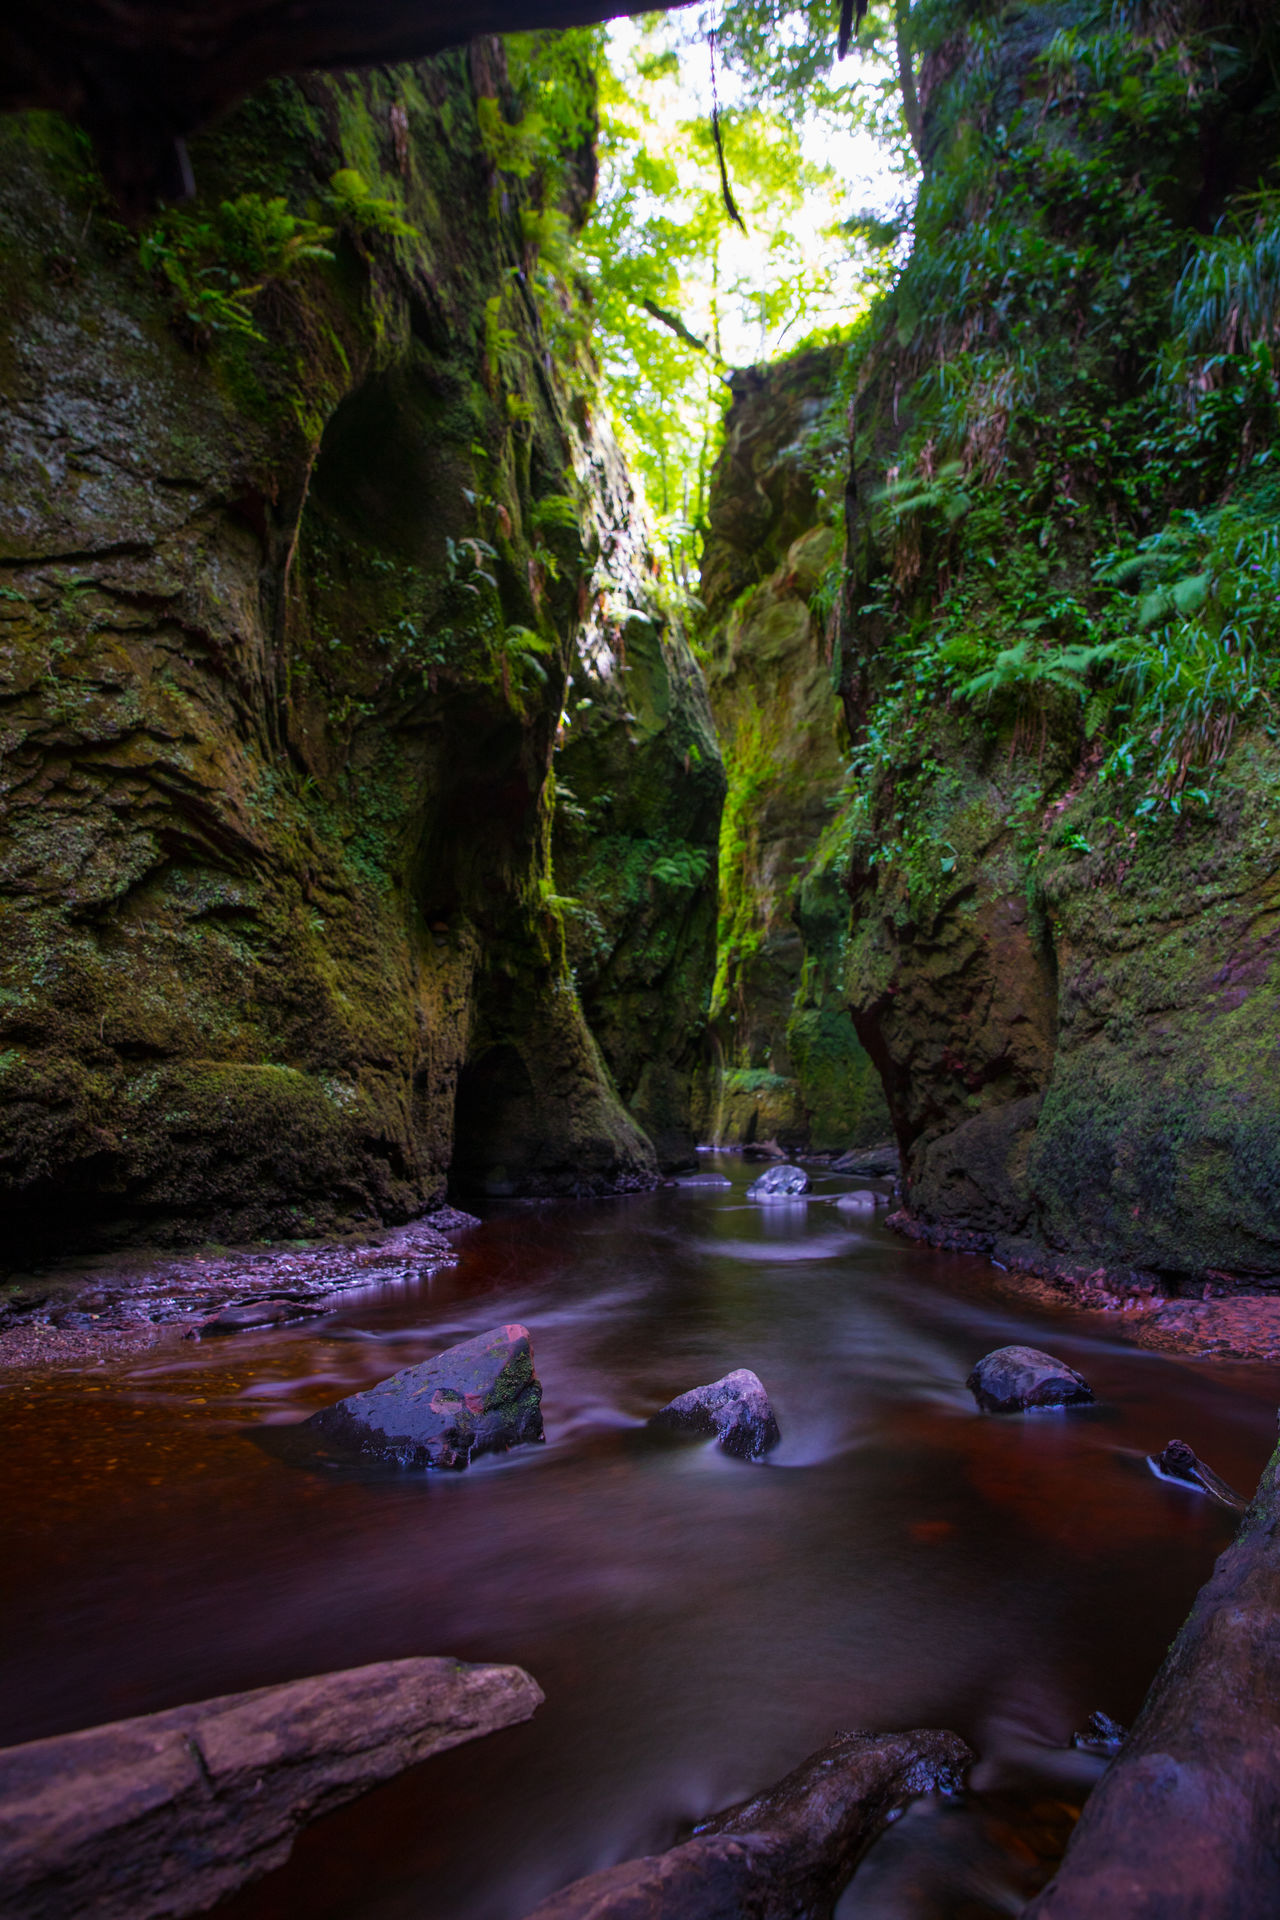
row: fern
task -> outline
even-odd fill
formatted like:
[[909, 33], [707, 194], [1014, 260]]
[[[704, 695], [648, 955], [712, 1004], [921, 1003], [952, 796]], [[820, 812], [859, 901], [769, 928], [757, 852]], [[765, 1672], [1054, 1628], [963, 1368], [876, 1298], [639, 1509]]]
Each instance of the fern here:
[[140, 240], [139, 257], [144, 270], [162, 275], [170, 291], [178, 323], [198, 345], [206, 345], [219, 333], [260, 341], [263, 337], [251, 318], [253, 304], [267, 282], [284, 279], [312, 263], [332, 261], [332, 229], [292, 214], [283, 197], [269, 199], [248, 192], [208, 210], [165, 209]]
[[543, 116], [536, 110], [528, 112], [520, 122], [513, 124], [506, 120], [496, 99], [482, 95], [475, 104], [483, 146], [490, 160], [498, 171], [512, 174], [521, 180], [527, 180], [548, 155], [548, 140]]
[[375, 194], [357, 169], [345, 168], [333, 173], [326, 198], [336, 220], [355, 232], [362, 240], [415, 238], [415, 228], [404, 219], [394, 200]]
[[650, 868], [650, 877], [659, 884], [678, 890], [693, 890], [705, 878], [710, 866], [710, 855], [707, 849], [684, 845], [669, 849], [653, 862]]
[[963, 684], [957, 691], [960, 698], [972, 701], [981, 699], [989, 703], [994, 698], [1015, 694], [1019, 696], [1041, 690], [1071, 694], [1083, 698], [1089, 673], [1115, 659], [1117, 645], [1070, 645], [1050, 650], [1035, 638], [1025, 638], [997, 655], [992, 665]]
[[1151, 812], [1166, 804], [1177, 812], [1193, 772], [1207, 775], [1224, 759], [1241, 720], [1274, 715], [1277, 672], [1273, 651], [1280, 636], [1280, 534], [1269, 528], [1217, 541], [1202, 572], [1167, 589], [1168, 613], [1160, 630], [1122, 643], [1121, 693], [1129, 700], [1129, 729], [1104, 766], [1104, 777], [1130, 777], [1146, 762], [1151, 790], [1138, 811]]

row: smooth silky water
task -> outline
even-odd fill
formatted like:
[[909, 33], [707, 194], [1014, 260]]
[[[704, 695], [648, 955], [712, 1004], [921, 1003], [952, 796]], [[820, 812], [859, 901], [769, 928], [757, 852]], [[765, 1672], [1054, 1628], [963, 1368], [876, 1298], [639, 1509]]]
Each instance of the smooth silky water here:
[[[516, 1920], [554, 1887], [619, 1859], [668, 1845], [697, 1819], [777, 1779], [841, 1728], [951, 1727], [982, 1754], [969, 1803], [919, 1805], [873, 1851], [838, 1909], [842, 1920], [1015, 1913], [1060, 1847], [1099, 1764], [1063, 1749], [1094, 1707], [1129, 1722], [1190, 1600], [1233, 1531], [1229, 1513], [1150, 1474], [1143, 1455], [1178, 1435], [1239, 1489], [1251, 1491], [1275, 1437], [1275, 1372], [1150, 1354], [1125, 1343], [1119, 1322], [1011, 1305], [986, 1262], [924, 1250], [826, 1202], [852, 1183], [817, 1172], [810, 1201], [761, 1209], [742, 1197], [753, 1168], [707, 1157], [733, 1186], [690, 1185], [618, 1200], [507, 1208], [459, 1238], [459, 1266], [418, 1282], [351, 1293], [325, 1322], [185, 1346], [5, 1389], [7, 1507], [0, 1736], [12, 1742], [362, 1662], [437, 1652], [523, 1664], [548, 1695], [534, 1722], [437, 1758], [325, 1820], [299, 1840], [291, 1864], [219, 1910], [240, 1920]], [[253, 1442], [253, 1426], [291, 1420], [504, 1320], [528, 1324], [543, 1385], [547, 1442], [452, 1476], [301, 1471]], [[670, 1396], [744, 1365], [764, 1378], [785, 1437], [763, 1467], [647, 1435], [644, 1419]], [[982, 1352], [1015, 1341], [1048, 1347], [1089, 1376], [1100, 1405], [1079, 1413], [1008, 1418], [978, 1415], [963, 1380]]]

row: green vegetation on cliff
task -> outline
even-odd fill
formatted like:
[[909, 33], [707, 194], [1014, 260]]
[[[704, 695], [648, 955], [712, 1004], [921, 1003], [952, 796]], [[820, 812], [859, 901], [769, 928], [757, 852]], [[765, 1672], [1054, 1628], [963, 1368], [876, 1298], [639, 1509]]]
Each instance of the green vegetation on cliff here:
[[[585, 217], [592, 177], [593, 74], [573, 46], [536, 39], [505, 53], [496, 41], [416, 66], [269, 83], [193, 147], [198, 196], [131, 231], [114, 214], [84, 141], [48, 115], [5, 121], [3, 389], [11, 457], [3, 484], [3, 654], [7, 693], [0, 767], [0, 1168], [12, 1254], [25, 1245], [300, 1232], [409, 1214], [442, 1197], [450, 1176], [487, 1191], [610, 1191], [653, 1180], [655, 1150], [621, 1103], [572, 983], [551, 856], [554, 752], [569, 686], [590, 645], [617, 643], [628, 589], [605, 537], [625, 509], [600, 497], [610, 446], [590, 422], [595, 389], [563, 238]], [[708, 917], [718, 785], [710, 733], [687, 831], [707, 870], [678, 906], [682, 928], [700, 887]], [[678, 799], [687, 742], [704, 725], [696, 687], [675, 676], [659, 731], [681, 738], [661, 777]], [[688, 1025], [710, 989], [710, 955], [693, 943], [687, 958]], [[652, 1043], [655, 1067], [689, 1045], [684, 1031]], [[612, 778], [625, 797], [638, 756], [621, 751]]]
[[1271, 1068], [1275, 869], [1256, 827], [1275, 813], [1276, 572], [1274, 195], [1269, 180], [1280, 146], [1265, 38], [1254, 22], [1165, 4], [1136, 15], [1071, 4], [986, 12], [951, 4], [916, 8], [926, 160], [912, 257], [859, 345], [841, 672], [852, 737], [842, 818], [856, 903], [846, 982], [862, 1034], [879, 1061], [910, 1164], [910, 1205], [932, 1230], [1001, 1237], [1010, 1257], [1057, 1257], [1172, 1277], [1280, 1271], [1280, 1120]]

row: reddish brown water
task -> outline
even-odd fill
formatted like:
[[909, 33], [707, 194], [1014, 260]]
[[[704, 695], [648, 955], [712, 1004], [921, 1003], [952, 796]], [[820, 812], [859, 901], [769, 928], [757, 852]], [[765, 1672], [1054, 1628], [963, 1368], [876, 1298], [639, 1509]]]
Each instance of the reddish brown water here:
[[[4, 1393], [7, 1501], [0, 1737], [11, 1742], [344, 1665], [425, 1652], [521, 1662], [548, 1694], [536, 1721], [438, 1759], [318, 1825], [283, 1870], [225, 1908], [229, 1920], [517, 1920], [554, 1886], [620, 1858], [667, 1844], [685, 1824], [775, 1779], [841, 1727], [951, 1726], [979, 1748], [981, 1797], [966, 1808], [919, 1807], [876, 1848], [840, 1907], [841, 1920], [975, 1920], [1016, 1911], [1061, 1841], [1097, 1767], [1060, 1749], [1095, 1706], [1128, 1721], [1192, 1597], [1231, 1533], [1230, 1515], [1148, 1473], [1142, 1455], [1177, 1434], [1239, 1488], [1251, 1491], [1275, 1434], [1275, 1371], [1173, 1359], [1131, 1348], [1104, 1321], [1013, 1309], [993, 1296], [985, 1263], [925, 1251], [818, 1202], [768, 1211], [742, 1203], [745, 1169], [727, 1160], [733, 1191], [689, 1187], [619, 1201], [509, 1210], [460, 1239], [461, 1265], [426, 1282], [352, 1294], [326, 1323], [153, 1353]], [[377, 1478], [298, 1471], [252, 1443], [250, 1424], [290, 1420], [495, 1323], [528, 1323], [545, 1392], [547, 1444], [452, 1475]], [[770, 1389], [785, 1441], [764, 1467], [649, 1441], [641, 1423], [667, 1397], [738, 1365], [756, 1368]], [[1090, 1377], [1101, 1404], [1081, 1414], [1002, 1419], [978, 1416], [962, 1381], [982, 1352], [1013, 1340], [1050, 1347]]]

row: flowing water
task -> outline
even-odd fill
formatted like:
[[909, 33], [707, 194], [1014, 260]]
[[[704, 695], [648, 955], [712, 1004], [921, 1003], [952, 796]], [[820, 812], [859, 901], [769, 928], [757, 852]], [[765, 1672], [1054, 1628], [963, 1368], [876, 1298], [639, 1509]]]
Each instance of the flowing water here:
[[[920, 1804], [874, 1850], [839, 1907], [841, 1920], [973, 1920], [1014, 1911], [1042, 1879], [1100, 1765], [1067, 1747], [1093, 1708], [1130, 1720], [1175, 1628], [1233, 1529], [1230, 1514], [1148, 1472], [1144, 1453], [1181, 1436], [1227, 1480], [1250, 1492], [1275, 1435], [1275, 1372], [1144, 1353], [1102, 1318], [1025, 1309], [999, 1296], [986, 1262], [927, 1251], [826, 1200], [852, 1182], [818, 1174], [810, 1202], [767, 1209], [745, 1202], [741, 1163], [707, 1159], [702, 1181], [617, 1201], [508, 1208], [458, 1238], [460, 1264], [424, 1280], [350, 1294], [325, 1322], [178, 1347], [4, 1391], [6, 1506], [0, 1740], [16, 1741], [342, 1666], [426, 1652], [522, 1663], [548, 1695], [535, 1721], [431, 1761], [309, 1830], [288, 1866], [226, 1905], [227, 1920], [516, 1920], [555, 1886], [619, 1859], [669, 1844], [694, 1820], [777, 1779], [838, 1729], [947, 1726], [981, 1753], [968, 1804]], [[253, 1442], [255, 1425], [292, 1420], [494, 1324], [528, 1324], [544, 1391], [547, 1443], [446, 1476], [300, 1471]], [[743, 1365], [763, 1376], [784, 1436], [763, 1467], [646, 1435], [645, 1417], [674, 1394]], [[979, 1416], [962, 1383], [982, 1352], [1015, 1341], [1048, 1347], [1090, 1377], [1100, 1404], [1083, 1412], [1006, 1419]]]

